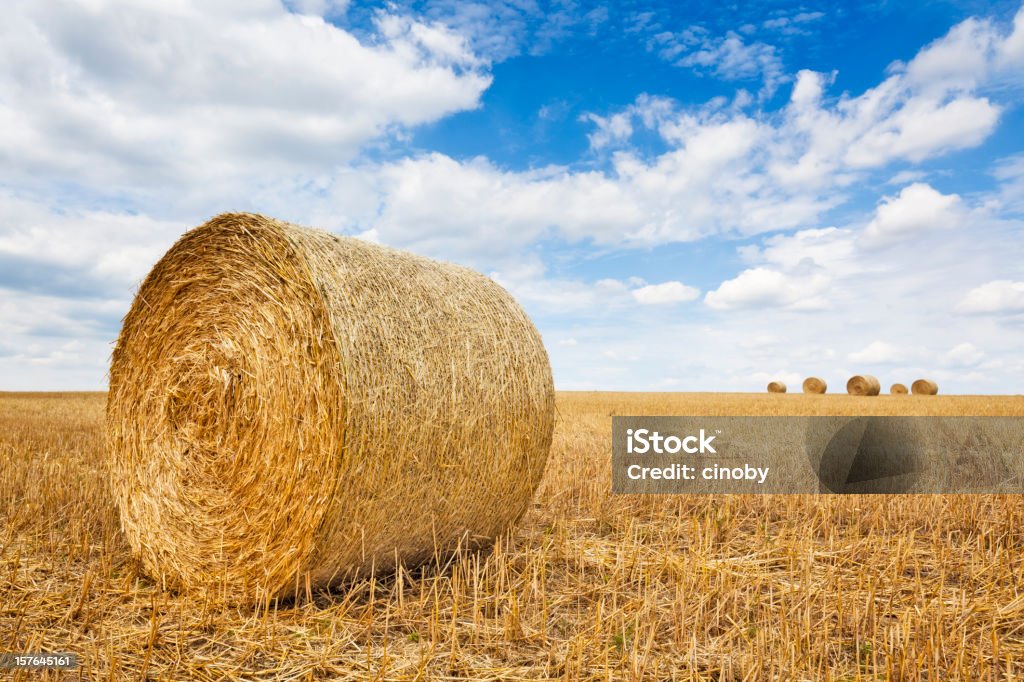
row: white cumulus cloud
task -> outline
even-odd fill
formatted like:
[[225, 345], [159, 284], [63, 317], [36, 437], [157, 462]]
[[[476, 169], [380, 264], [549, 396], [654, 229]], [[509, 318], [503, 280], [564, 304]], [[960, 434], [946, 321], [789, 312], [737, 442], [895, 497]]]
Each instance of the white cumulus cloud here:
[[906, 360], [908, 356], [908, 352], [904, 349], [891, 343], [879, 340], [876, 340], [871, 343], [861, 350], [849, 353], [847, 357], [852, 362], [872, 364], [889, 364], [902, 362]]
[[634, 299], [639, 303], [645, 305], [659, 305], [679, 303], [693, 300], [699, 296], [700, 290], [677, 281], [670, 281], [659, 284], [648, 285], [635, 289], [631, 292]]
[[828, 278], [820, 274], [800, 277], [763, 267], [756, 267], [744, 271], [735, 278], [724, 282], [717, 289], [706, 294], [705, 301], [710, 308], [722, 310], [770, 307], [780, 307], [798, 310], [810, 310], [824, 308], [827, 304], [822, 295], [828, 283]]
[[973, 344], [968, 342], [964, 342], [956, 345], [943, 355], [943, 364], [952, 367], [971, 367], [976, 365], [984, 359], [985, 353], [979, 349]]
[[492, 79], [461, 38], [442, 26], [381, 13], [378, 19], [378, 42], [365, 43], [317, 15], [327, 3], [304, 3], [296, 9], [319, 10], [311, 15], [291, 12], [274, 0], [146, 2], [139, 0], [54, 1], [45, 3], [16, 0], [6, 6], [0, 32], [0, 164], [0, 181], [29, 183], [41, 175], [100, 187], [224, 183], [238, 177], [283, 177], [298, 169], [329, 168], [353, 156], [363, 145], [393, 128], [418, 125], [475, 106]]
[[876, 210], [876, 214], [863, 232], [863, 242], [874, 247], [909, 237], [924, 231], [940, 231], [954, 228], [962, 224], [966, 213], [958, 194], [944, 195], [925, 183], [914, 183], [903, 188], [897, 197], [886, 197]]
[[960, 311], [970, 313], [1013, 313], [1024, 312], [1024, 281], [996, 280], [984, 284], [970, 290], [964, 297], [958, 307]]

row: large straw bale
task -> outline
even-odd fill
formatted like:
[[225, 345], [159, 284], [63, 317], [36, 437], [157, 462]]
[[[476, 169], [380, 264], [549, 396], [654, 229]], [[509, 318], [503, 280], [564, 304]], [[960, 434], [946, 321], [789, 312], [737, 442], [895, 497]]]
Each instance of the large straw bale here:
[[785, 383], [781, 381], [771, 381], [767, 386], [767, 391], [770, 393], [782, 394], [787, 392], [787, 388]]
[[869, 375], [855, 375], [847, 381], [847, 390], [848, 394], [856, 396], [877, 396], [880, 392], [880, 383], [876, 377]]
[[938, 387], [937, 383], [931, 380], [922, 378], [914, 381], [911, 387], [912, 393], [915, 395], [938, 395]]
[[486, 547], [523, 515], [542, 476], [552, 438], [555, 394], [547, 355], [535, 327], [511, 296], [491, 280], [471, 270], [372, 244], [249, 214], [224, 214], [182, 236], [145, 279], [123, 324], [111, 364], [107, 422], [112, 487], [129, 544], [150, 575], [166, 586], [189, 590], [215, 590], [231, 601], [253, 602], [347, 579], [448, 556], [459, 549]]
[[827, 383], [822, 379], [818, 377], [807, 377], [802, 384], [802, 389], [805, 394], [825, 394], [827, 390]]
[[899, 383], [894, 383], [890, 388], [890, 394], [895, 395], [908, 395], [908, 389], [905, 384]]

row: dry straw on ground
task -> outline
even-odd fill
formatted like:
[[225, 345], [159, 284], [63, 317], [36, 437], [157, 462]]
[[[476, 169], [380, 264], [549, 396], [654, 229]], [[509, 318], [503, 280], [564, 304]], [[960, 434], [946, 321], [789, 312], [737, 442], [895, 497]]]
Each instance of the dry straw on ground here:
[[164, 584], [248, 603], [382, 570], [442, 558], [461, 548], [488, 545], [523, 514], [544, 472], [554, 423], [554, 393], [549, 363], [537, 330], [510, 295], [488, 278], [464, 268], [250, 214], [226, 214], [190, 231], [160, 260], [143, 283], [126, 319], [112, 360], [107, 420], [112, 486], [129, 543], [150, 574]]
[[908, 391], [907, 387], [901, 383], [894, 383], [890, 388], [890, 394], [895, 395], [907, 395]]
[[911, 388], [914, 395], [937, 395], [938, 391], [938, 385], [933, 381], [926, 379], [919, 379], [914, 381]]
[[825, 394], [827, 390], [827, 384], [823, 379], [816, 377], [808, 377], [803, 381], [802, 389], [805, 394]]
[[767, 391], [770, 393], [787, 393], [787, 388], [784, 382], [778, 381], [771, 381], [767, 386]]
[[847, 385], [847, 391], [850, 395], [859, 396], [877, 396], [880, 392], [880, 383], [876, 377], [869, 375], [855, 375], [848, 380]]
[[337, 591], [317, 591], [256, 610], [231, 608], [185, 593], [165, 592], [140, 574], [125, 540], [102, 461], [103, 395], [0, 395], [0, 651], [72, 651], [81, 657], [82, 669], [71, 674], [27, 672], [11, 674], [11, 680], [196, 680], [202, 682], [278, 682], [282, 680], [719, 680], [882, 680], [963, 682], [1024, 680], [1024, 598], [1024, 495], [620, 495], [611, 493], [611, 415], [1024, 415], [1024, 396], [936, 396], [927, 400], [864, 400], [835, 391], [826, 396], [731, 393], [561, 393], [550, 460], [536, 498], [511, 535], [487, 555], [463, 553], [448, 567], [362, 579]]

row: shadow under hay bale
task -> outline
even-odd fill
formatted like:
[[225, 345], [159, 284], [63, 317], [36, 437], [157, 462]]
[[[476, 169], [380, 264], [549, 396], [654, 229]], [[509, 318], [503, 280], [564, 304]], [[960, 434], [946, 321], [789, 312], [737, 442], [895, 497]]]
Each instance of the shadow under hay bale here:
[[554, 424], [554, 390], [548, 358], [537, 330], [514, 299], [492, 280], [476, 272], [352, 238], [345, 238], [250, 214], [226, 214], [185, 234], [148, 274], [125, 320], [111, 364], [106, 427], [112, 484], [127, 540], [149, 574], [166, 587], [210, 591], [230, 601], [251, 603], [362, 576], [434, 560], [468, 548], [488, 546], [524, 513], [545, 469]]

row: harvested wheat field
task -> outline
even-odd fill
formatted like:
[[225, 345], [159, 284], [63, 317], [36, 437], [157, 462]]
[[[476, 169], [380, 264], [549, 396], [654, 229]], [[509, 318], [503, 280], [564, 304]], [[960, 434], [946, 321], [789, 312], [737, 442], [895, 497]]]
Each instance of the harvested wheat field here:
[[[1008, 680], [1024, 678], [1024, 500], [1016, 496], [615, 496], [610, 493], [610, 416], [621, 414], [871, 414], [1024, 415], [1024, 397], [935, 396], [926, 400], [838, 395], [559, 393], [558, 416], [548, 468], [532, 506], [517, 527], [488, 555], [466, 554], [443, 566], [362, 579], [327, 593], [312, 587], [268, 608], [240, 608], [160, 590], [131, 558], [104, 470], [102, 394], [0, 394], [0, 651], [73, 651], [84, 665], [68, 679], [370, 679], [943, 680]], [[57, 679], [60, 673], [18, 672], [15, 679]]]

